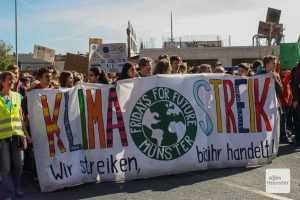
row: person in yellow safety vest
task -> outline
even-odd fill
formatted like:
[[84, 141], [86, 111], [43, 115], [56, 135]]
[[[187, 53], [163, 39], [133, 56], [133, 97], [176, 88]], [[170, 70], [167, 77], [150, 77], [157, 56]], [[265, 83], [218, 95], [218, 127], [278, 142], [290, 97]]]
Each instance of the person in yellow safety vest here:
[[22, 98], [20, 94], [11, 90], [13, 88], [15, 81], [14, 76], [15, 75], [8, 71], [0, 74], [0, 162], [2, 181], [2, 199], [12, 199], [16, 196], [24, 196], [20, 188], [20, 180], [22, 172], [24, 154], [23, 156], [23, 149], [27, 147], [27, 139], [30, 143], [32, 138], [30, 138], [26, 129], [24, 125], [23, 117], [21, 107], [21, 102]]

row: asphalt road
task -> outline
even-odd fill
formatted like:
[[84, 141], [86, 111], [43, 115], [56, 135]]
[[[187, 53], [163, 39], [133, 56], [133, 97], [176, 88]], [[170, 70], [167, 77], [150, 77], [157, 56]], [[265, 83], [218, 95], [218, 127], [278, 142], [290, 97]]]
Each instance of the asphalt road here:
[[[300, 199], [300, 147], [292, 145], [281, 145], [279, 151], [278, 157], [271, 163], [267, 165], [256, 167], [231, 168], [205, 171], [200, 171], [169, 176], [147, 179], [131, 181], [124, 183], [102, 183], [88, 184], [72, 187], [59, 191], [48, 193], [41, 193], [36, 183], [27, 176], [24, 180], [23, 190], [26, 195], [19, 200], [35, 200], [86, 199], [159, 199], [206, 199], [256, 199]], [[289, 168], [291, 173], [291, 192], [287, 194], [270, 194], [265, 192], [265, 171], [270, 168]]]

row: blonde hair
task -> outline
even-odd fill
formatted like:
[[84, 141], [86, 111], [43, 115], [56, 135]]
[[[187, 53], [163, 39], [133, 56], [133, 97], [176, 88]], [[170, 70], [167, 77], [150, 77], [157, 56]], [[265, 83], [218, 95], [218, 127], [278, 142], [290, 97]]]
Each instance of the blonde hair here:
[[200, 73], [206, 73], [206, 70], [210, 70], [212, 73], [212, 69], [211, 65], [207, 64], [201, 64], [199, 67], [197, 72]]
[[214, 73], [225, 73], [225, 71], [224, 67], [220, 66], [217, 66], [214, 71]]

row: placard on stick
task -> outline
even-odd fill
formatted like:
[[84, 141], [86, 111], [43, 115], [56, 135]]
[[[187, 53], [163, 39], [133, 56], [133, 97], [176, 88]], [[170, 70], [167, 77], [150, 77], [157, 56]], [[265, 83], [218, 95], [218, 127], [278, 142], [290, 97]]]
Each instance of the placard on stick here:
[[282, 69], [290, 69], [296, 67], [297, 62], [300, 61], [300, 44], [298, 43], [284, 43], [280, 45], [280, 65]]
[[105, 44], [99, 45], [95, 51], [93, 51], [92, 56], [91, 54], [90, 59], [89, 66], [92, 67], [94, 66], [99, 67], [106, 72], [121, 73], [124, 65], [127, 62], [126, 45], [125, 43], [115, 43], [111, 44]]

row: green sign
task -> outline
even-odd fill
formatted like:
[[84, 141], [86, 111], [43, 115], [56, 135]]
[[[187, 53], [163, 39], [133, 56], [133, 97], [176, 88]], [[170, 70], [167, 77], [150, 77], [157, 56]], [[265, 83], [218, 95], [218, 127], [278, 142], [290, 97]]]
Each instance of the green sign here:
[[280, 45], [280, 65], [282, 69], [290, 69], [296, 67], [297, 62], [300, 61], [300, 43], [285, 43]]

